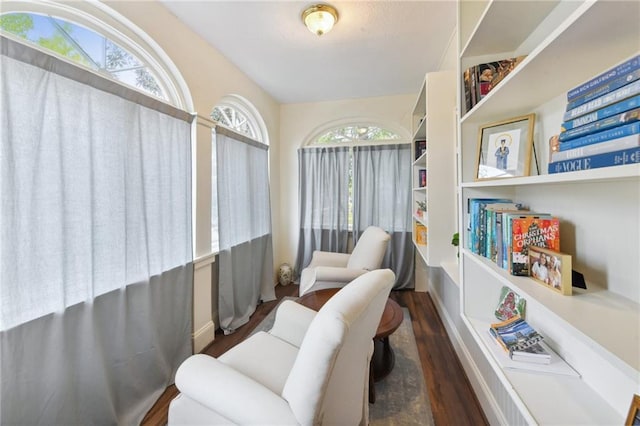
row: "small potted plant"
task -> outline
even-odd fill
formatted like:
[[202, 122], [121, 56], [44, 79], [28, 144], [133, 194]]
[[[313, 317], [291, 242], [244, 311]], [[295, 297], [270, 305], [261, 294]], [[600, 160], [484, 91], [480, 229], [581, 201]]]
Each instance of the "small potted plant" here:
[[427, 209], [427, 205], [426, 202], [422, 201], [416, 201], [416, 203], [418, 206], [418, 208], [416, 212], [417, 216], [421, 218], [424, 216], [424, 211], [425, 213]]
[[[453, 234], [451, 242], [452, 245], [458, 248], [459, 246], [459, 232], [457, 232]], [[459, 258], [459, 248], [457, 254]]]

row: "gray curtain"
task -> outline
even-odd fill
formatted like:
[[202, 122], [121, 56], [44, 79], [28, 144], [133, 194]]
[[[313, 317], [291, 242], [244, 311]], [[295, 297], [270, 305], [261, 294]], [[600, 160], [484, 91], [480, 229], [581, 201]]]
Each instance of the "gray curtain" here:
[[172, 380], [177, 367], [191, 353], [192, 311], [191, 165], [190, 115], [25, 45], [2, 37], [0, 48], [0, 125], [2, 129], [0, 152], [0, 324], [1, 424], [137, 424]]
[[325, 148], [307, 148], [298, 150], [299, 184], [299, 242], [296, 263], [296, 272], [298, 273], [309, 264], [314, 250], [346, 253], [348, 240], [349, 171], [349, 147], [327, 147]]
[[400, 145], [356, 146], [353, 151], [354, 189], [354, 222], [353, 226], [355, 243], [366, 227], [373, 225], [381, 227], [392, 236], [381, 267], [392, 269], [396, 275], [395, 289], [414, 288], [414, 246], [412, 240], [411, 196], [411, 151], [409, 143]]
[[225, 334], [231, 333], [247, 322], [260, 300], [265, 301], [275, 300], [272, 238], [268, 164], [268, 146], [245, 137], [223, 127], [217, 125], [215, 131], [217, 187], [218, 194], [219, 262], [219, 284], [218, 305], [220, 325]]

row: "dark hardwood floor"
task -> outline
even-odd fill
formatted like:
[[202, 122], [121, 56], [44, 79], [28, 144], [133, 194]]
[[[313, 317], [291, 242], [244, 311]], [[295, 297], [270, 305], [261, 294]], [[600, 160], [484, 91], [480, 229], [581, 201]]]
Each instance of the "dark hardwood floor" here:
[[[407, 307], [411, 315], [413, 328], [428, 390], [434, 419], [436, 425], [488, 425], [487, 421], [449, 339], [429, 294], [407, 291], [393, 291], [391, 296], [400, 306]], [[220, 332], [216, 333], [215, 340], [202, 352], [217, 357], [246, 338], [250, 333], [268, 314], [278, 303], [280, 299], [286, 296], [297, 296], [298, 289], [296, 285], [283, 286], [277, 285], [276, 290], [277, 300], [259, 305], [248, 323], [237, 330], [234, 334], [226, 336]], [[142, 425], [147, 426], [166, 425], [169, 402], [179, 393], [173, 384], [162, 395], [143, 420]]]

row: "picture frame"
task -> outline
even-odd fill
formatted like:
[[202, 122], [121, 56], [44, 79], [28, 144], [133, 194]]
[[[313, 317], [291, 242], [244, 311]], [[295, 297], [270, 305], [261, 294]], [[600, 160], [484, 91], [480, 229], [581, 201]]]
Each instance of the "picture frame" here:
[[627, 418], [624, 424], [626, 426], [640, 426], [640, 395], [635, 394], [632, 399], [631, 405], [628, 413]]
[[530, 245], [528, 249], [529, 271], [530, 277], [539, 283], [554, 291], [563, 295], [572, 295], [572, 259], [571, 255], [536, 246]]
[[535, 121], [535, 114], [528, 114], [480, 126], [477, 151], [477, 162], [475, 180], [483, 180], [529, 176], [532, 150], [533, 146], [533, 136]]

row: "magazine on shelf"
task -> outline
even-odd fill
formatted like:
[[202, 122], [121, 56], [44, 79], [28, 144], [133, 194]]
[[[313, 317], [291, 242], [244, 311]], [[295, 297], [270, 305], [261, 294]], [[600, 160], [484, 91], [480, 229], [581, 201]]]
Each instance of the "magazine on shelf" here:
[[520, 316], [515, 316], [507, 320], [491, 324], [489, 331], [496, 339], [510, 357], [511, 353], [516, 350], [522, 350], [543, 340], [543, 336], [534, 329]]
[[539, 342], [521, 350], [514, 350], [510, 355], [512, 360], [522, 362], [528, 362], [542, 364], [549, 364], [551, 361], [551, 354], [547, 351], [543, 345], [543, 342]]
[[482, 339], [489, 350], [500, 367], [507, 371], [517, 371], [535, 374], [544, 374], [569, 376], [578, 378], [581, 376], [574, 369], [547, 345], [543, 341], [542, 343], [550, 355], [550, 360], [548, 364], [544, 364], [532, 362], [513, 361], [488, 330], [480, 334]]

